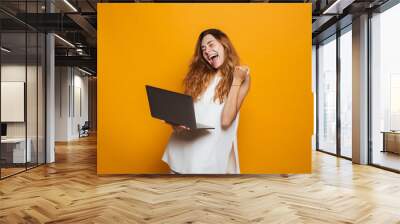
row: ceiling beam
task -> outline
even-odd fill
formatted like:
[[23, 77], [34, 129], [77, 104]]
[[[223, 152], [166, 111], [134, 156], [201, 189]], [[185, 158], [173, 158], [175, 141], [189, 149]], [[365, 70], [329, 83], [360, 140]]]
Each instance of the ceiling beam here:
[[67, 16], [83, 29], [91, 38], [96, 38], [97, 36], [97, 30], [88, 22], [86, 18], [79, 14], [75, 14], [75, 13], [73, 14], [68, 14]]

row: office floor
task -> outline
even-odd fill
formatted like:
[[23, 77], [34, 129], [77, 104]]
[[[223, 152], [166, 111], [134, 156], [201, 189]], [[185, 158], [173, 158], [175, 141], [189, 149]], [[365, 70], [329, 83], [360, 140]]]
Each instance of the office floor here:
[[291, 175], [287, 178], [276, 175], [248, 175], [232, 177], [208, 177], [196, 176], [192, 177], [162, 176], [114, 176], [100, 177], [96, 175], [96, 144], [94, 136], [67, 144], [57, 144], [56, 163], [40, 167], [0, 181], [0, 223], [150, 223], [329, 223], [400, 223], [400, 175], [368, 166], [352, 165], [350, 161], [317, 152], [313, 156], [313, 175]]
[[25, 168], [1, 168], [1, 173], [2, 177], [6, 177], [14, 174], [25, 170]]
[[398, 170], [400, 170], [400, 155], [398, 154], [393, 153], [389, 152], [382, 152], [379, 150], [375, 150], [373, 156], [373, 163], [379, 165], [387, 167]]
[[[3, 178], [22, 172], [26, 170], [26, 169], [24, 164], [19, 164], [18, 167], [14, 167], [0, 168], [1, 174], [1, 178]], [[37, 166], [36, 164], [29, 164], [28, 162], [27, 167], [27, 169], [29, 169], [33, 168]]]

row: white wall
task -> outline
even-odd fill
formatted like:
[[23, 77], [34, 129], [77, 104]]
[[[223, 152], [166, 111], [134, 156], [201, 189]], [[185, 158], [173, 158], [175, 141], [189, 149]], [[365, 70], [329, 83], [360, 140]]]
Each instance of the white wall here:
[[67, 141], [79, 138], [78, 128], [78, 124], [83, 125], [88, 119], [88, 77], [75, 68], [69, 67], [56, 67], [55, 100], [55, 140], [58, 141]]
[[69, 68], [65, 67], [56, 67], [55, 70], [55, 141], [68, 141], [68, 133], [69, 125], [68, 127], [69, 107], [69, 89], [70, 79]]
[[1, 108], [4, 108], [4, 110], [1, 110], [1, 122], [24, 122], [25, 120], [24, 116], [25, 90], [25, 82], [6, 82], [2, 81], [0, 89], [1, 89]]
[[[72, 133], [71, 133], [74, 137], [78, 137], [79, 133], [77, 128], [78, 124], [83, 125], [85, 121], [88, 121], [88, 78], [87, 76], [83, 77], [80, 72], [77, 76], [75, 72], [74, 79], [74, 90], [75, 97], [74, 95], [75, 104], [74, 109], [75, 111], [74, 116], [72, 120]], [[80, 98], [77, 97], [80, 95]], [[81, 109], [81, 111], [78, 110]], [[77, 108], [80, 107], [82, 108]]]

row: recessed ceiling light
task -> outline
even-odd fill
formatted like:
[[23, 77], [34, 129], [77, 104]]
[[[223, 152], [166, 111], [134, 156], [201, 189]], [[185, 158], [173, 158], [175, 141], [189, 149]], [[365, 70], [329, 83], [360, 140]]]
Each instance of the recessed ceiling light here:
[[60, 36], [56, 34], [53, 35], [65, 43], [73, 48], [75, 48], [75, 45], [74, 45], [70, 42]]
[[344, 9], [354, 2], [356, 0], [337, 0], [327, 8], [322, 14], [342, 14]]
[[1, 47], [1, 51], [3, 51], [7, 53], [10, 53], [12, 51], [4, 47]]
[[78, 71], [79, 70], [84, 73], [88, 75], [92, 76], [93, 74], [89, 72], [78, 67]]
[[78, 12], [78, 10], [67, 0], [63, 0], [65, 4], [67, 4], [74, 12]]

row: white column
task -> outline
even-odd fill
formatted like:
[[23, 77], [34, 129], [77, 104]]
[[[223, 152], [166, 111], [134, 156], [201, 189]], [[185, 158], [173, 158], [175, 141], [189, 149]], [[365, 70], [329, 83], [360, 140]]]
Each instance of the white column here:
[[55, 161], [55, 147], [54, 143], [55, 125], [55, 66], [55, 50], [54, 35], [50, 33], [46, 35], [46, 50], [47, 48], [46, 55], [47, 64], [46, 71], [46, 101], [47, 105], [46, 112], [47, 117], [46, 118], [46, 163], [51, 163]]
[[368, 164], [368, 15], [364, 14], [359, 17], [354, 19], [353, 18], [352, 31], [353, 31], [352, 38], [353, 53], [352, 58], [353, 65], [352, 93], [353, 97], [352, 102], [352, 162], [359, 164]]

